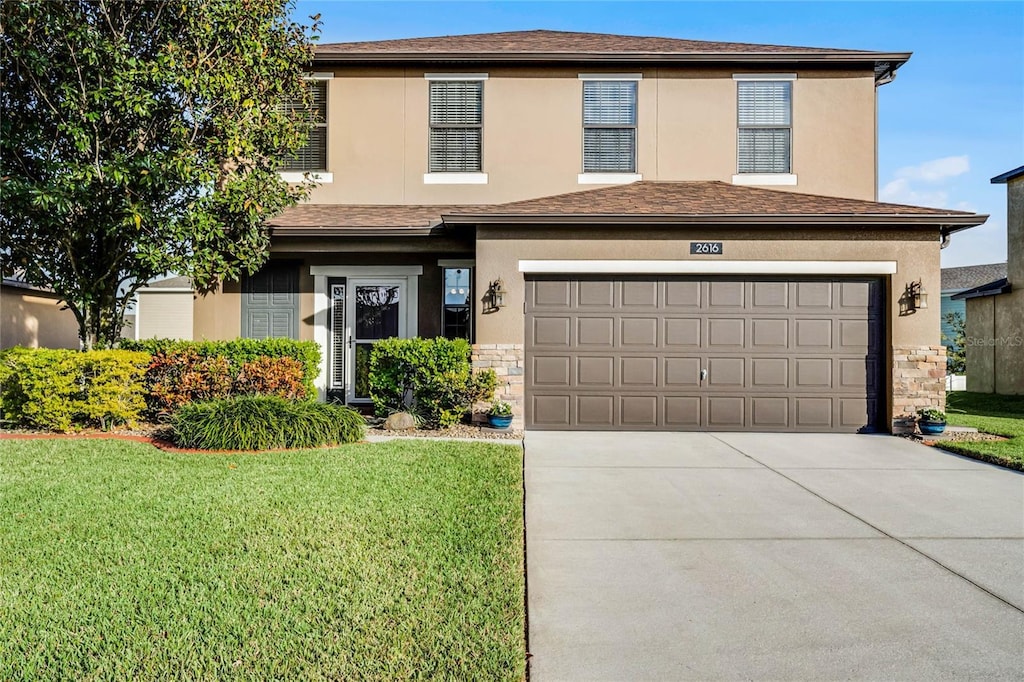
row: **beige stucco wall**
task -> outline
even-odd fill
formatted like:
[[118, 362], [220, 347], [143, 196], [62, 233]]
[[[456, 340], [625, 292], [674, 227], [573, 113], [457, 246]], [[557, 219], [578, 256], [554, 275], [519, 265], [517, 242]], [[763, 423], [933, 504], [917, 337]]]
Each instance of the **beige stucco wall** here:
[[62, 310], [63, 305], [55, 295], [14, 287], [0, 287], [0, 348], [19, 346], [34, 348], [63, 348], [76, 349], [80, 347], [77, 322], [71, 310]]
[[1024, 175], [1008, 182], [1007, 186], [1008, 200], [1007, 223], [1008, 253], [1007, 275], [1010, 282], [1019, 290], [1024, 290]]
[[[487, 185], [425, 185], [428, 129], [428, 86], [423, 69], [380, 67], [339, 69], [328, 85], [328, 165], [334, 181], [316, 188], [310, 200], [316, 203], [401, 204], [476, 204], [497, 203], [594, 188], [576, 181], [582, 169], [582, 87], [580, 69], [509, 67], [487, 69], [489, 79], [484, 83], [483, 170], [489, 175]], [[638, 88], [637, 169], [646, 181], [719, 180], [730, 182], [736, 170], [736, 83], [731, 69], [646, 68]], [[778, 189], [873, 200], [876, 186], [875, 124], [875, 91], [872, 72], [801, 70], [793, 87], [793, 170], [799, 184]], [[430, 72], [447, 72], [441, 65]]]
[[138, 339], [163, 338], [189, 340], [193, 339], [194, 319], [193, 292], [172, 292], [155, 289], [153, 290], [139, 290], [135, 325], [137, 329], [134, 333]]

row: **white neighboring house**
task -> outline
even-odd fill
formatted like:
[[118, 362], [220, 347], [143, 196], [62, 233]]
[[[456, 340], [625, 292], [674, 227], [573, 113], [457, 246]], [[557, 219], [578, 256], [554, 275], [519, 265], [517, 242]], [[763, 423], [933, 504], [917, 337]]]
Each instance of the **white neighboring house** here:
[[193, 340], [193, 308], [194, 292], [189, 277], [173, 277], [151, 282], [145, 287], [138, 290], [136, 294], [136, 311], [134, 329], [134, 339], [163, 338]]

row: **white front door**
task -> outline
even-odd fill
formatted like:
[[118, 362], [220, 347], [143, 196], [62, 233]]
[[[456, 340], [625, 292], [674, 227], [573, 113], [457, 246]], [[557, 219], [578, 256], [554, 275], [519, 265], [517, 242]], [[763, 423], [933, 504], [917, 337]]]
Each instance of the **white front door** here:
[[346, 316], [348, 337], [347, 368], [347, 401], [352, 402], [366, 401], [370, 399], [368, 382], [370, 353], [375, 342], [387, 338], [395, 337], [406, 338], [408, 333], [407, 324], [407, 278], [349, 278], [347, 285], [347, 311]]

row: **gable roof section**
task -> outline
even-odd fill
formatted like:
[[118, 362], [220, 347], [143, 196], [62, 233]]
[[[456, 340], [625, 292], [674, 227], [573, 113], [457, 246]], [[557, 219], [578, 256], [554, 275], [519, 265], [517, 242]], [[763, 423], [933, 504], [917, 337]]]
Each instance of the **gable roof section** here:
[[991, 264], [945, 268], [941, 269], [941, 289], [945, 291], [970, 289], [1007, 277], [1007, 263], [995, 263]]
[[734, 224], [757, 225], [779, 224], [794, 225], [913, 225], [942, 226], [949, 232], [982, 224], [988, 216], [965, 212], [815, 195], [734, 185], [718, 181], [670, 182], [641, 181], [633, 183], [498, 205], [474, 210], [466, 207], [443, 213], [446, 224], [544, 223], [587, 224], [681, 224]]
[[415, 62], [438, 61], [465, 62], [605, 62], [626, 63], [707, 62], [730, 63], [777, 62], [787, 63], [818, 62], [873, 64], [877, 79], [892, 73], [910, 58], [911, 53], [755, 44], [548, 30], [519, 31], [325, 44], [317, 46], [315, 61], [320, 62]]

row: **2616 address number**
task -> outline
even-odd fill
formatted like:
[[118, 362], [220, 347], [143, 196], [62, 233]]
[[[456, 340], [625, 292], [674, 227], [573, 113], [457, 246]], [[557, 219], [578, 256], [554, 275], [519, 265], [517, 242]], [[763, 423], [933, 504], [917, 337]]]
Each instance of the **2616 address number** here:
[[690, 255], [721, 255], [723, 252], [723, 242], [690, 242]]

